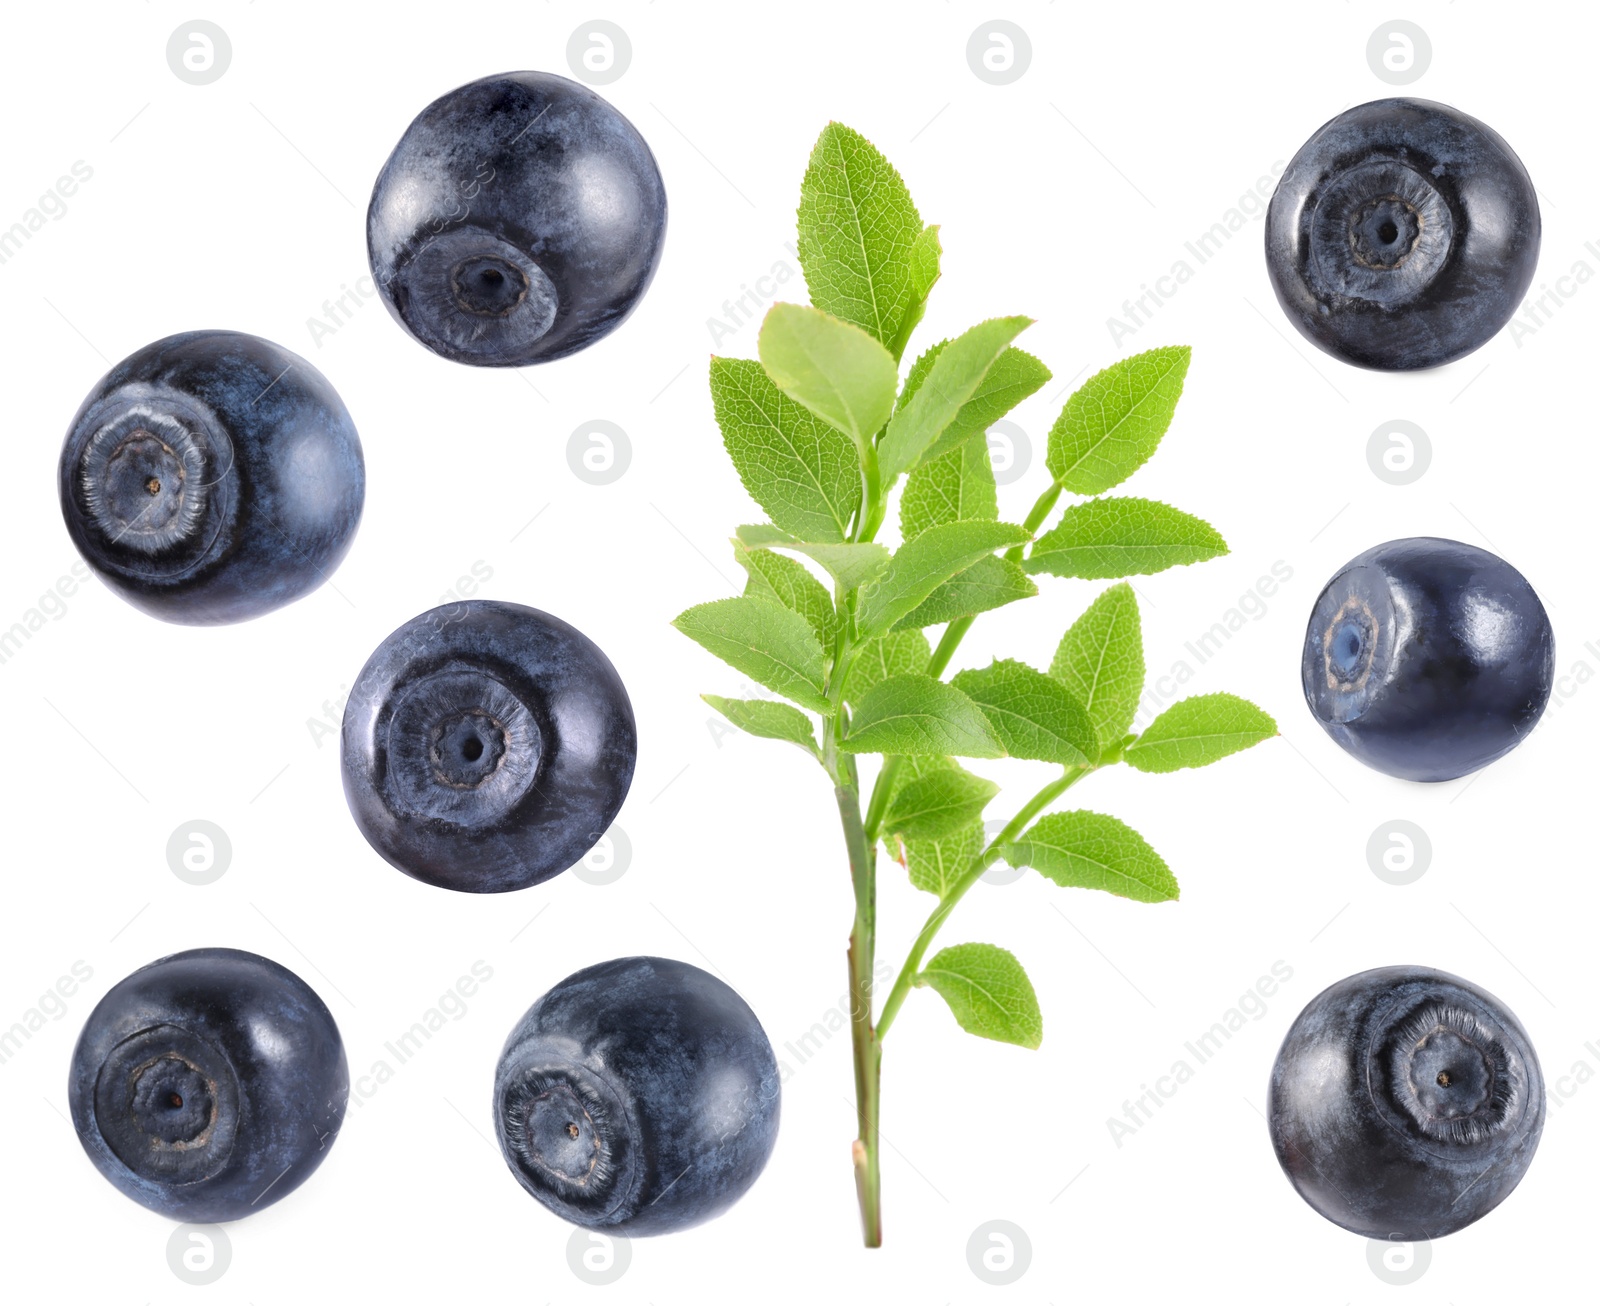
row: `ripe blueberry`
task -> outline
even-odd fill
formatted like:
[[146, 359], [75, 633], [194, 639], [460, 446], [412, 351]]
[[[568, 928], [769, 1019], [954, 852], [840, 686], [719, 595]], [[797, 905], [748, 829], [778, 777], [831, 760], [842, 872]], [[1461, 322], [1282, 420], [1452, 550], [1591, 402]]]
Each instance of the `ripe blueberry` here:
[[551, 1211], [574, 1224], [637, 1236], [671, 1232], [709, 1220], [732, 1206], [753, 1184], [771, 1155], [779, 1122], [780, 1082], [773, 1050], [754, 1013], [730, 987], [700, 968], [662, 958], [634, 957], [597, 964], [568, 977], [535, 1002], [508, 1038], [496, 1072], [494, 1111], [501, 1151], [521, 1185]]
[[666, 227], [666, 195], [654, 157], [635, 127], [607, 101], [582, 85], [548, 73], [518, 72], [483, 78], [441, 96], [415, 118], [380, 172], [369, 207], [366, 236], [373, 276], [391, 313], [412, 337], [447, 360], [483, 366], [522, 366], [556, 359], [584, 348], [620, 325], [642, 298], [658, 266]]
[[81, 1142], [96, 1167], [121, 1192], [151, 1210], [180, 1221], [218, 1222], [240, 1218], [274, 1203], [303, 1183], [325, 1158], [344, 1118], [349, 1082], [342, 1039], [327, 1006], [297, 975], [267, 958], [234, 949], [206, 948], [177, 953], [140, 968], [113, 987], [92, 1011], [73, 1053], [69, 1089], [71, 1115]]
[[247, 620], [288, 604], [318, 587], [344, 558], [361, 517], [365, 482], [362, 448], [348, 412], [329, 382], [308, 361], [268, 341], [244, 333], [214, 330], [181, 333], [149, 344], [115, 366], [83, 401], [66, 438], [58, 468], [59, 496], [68, 531], [82, 556], [117, 594], [147, 613], [175, 623], [212, 625]]
[[1451, 974], [1420, 967], [1395, 966], [1369, 970], [1337, 982], [1312, 1000], [1293, 1023], [1274, 1063], [1269, 1090], [1269, 1130], [1280, 1165], [1300, 1195], [1326, 1219], [1368, 1238], [1413, 1241], [1451, 1234], [1487, 1214], [1515, 1188], [1531, 1163], [1544, 1123], [1545, 1097], [1541, 1069], [1523, 1026], [1494, 996]]
[[1266, 220], [1267, 267], [1278, 299], [1289, 319], [1311, 343], [1345, 362], [1379, 370], [1415, 370], [1452, 362], [1483, 345], [1510, 320], [1531, 284], [1540, 248], [1541, 220], [1533, 183], [1509, 145], [1487, 125], [1444, 104], [1399, 97], [1358, 105], [1324, 124], [1297, 153], [1275, 189]]
[[394, 631], [369, 658], [350, 693], [343, 719], [341, 745], [344, 788], [350, 810], [367, 841], [391, 864], [417, 879], [450, 889], [481, 893], [515, 890], [546, 880], [576, 863], [602, 836], [626, 798], [634, 768], [637, 738], [631, 704], [613, 665], [596, 645], [572, 626], [536, 609], [498, 601], [470, 600], [427, 611]]
[[1513, 749], [1541, 718], [1553, 683], [1554, 640], [1548, 617], [1535, 592], [1519, 572], [1491, 552], [1455, 541], [1422, 537], [1392, 541], [1372, 548], [1346, 564], [1321, 592], [1310, 617], [1302, 659], [1303, 689], [1312, 714], [1334, 740], [1366, 765], [1401, 779], [1431, 781], [1451, 780], [1483, 767]]

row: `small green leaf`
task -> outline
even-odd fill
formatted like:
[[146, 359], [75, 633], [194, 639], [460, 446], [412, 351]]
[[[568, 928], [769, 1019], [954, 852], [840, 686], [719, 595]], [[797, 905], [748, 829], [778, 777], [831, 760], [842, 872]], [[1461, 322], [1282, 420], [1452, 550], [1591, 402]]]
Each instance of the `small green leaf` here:
[[891, 802], [899, 789], [914, 779], [939, 771], [948, 771], [960, 768], [960, 763], [955, 757], [933, 754], [899, 756], [897, 769], [890, 788], [889, 801]]
[[862, 485], [859, 456], [849, 438], [783, 394], [755, 360], [712, 358], [710, 384], [716, 418], [728, 452], [747, 491], [780, 528], [803, 539], [827, 542], [845, 541], [860, 502]]
[[985, 846], [985, 834], [983, 822], [976, 820], [938, 839], [902, 839], [901, 844], [908, 876], [914, 888], [934, 894], [942, 899], [954, 885], [971, 867]]
[[949, 684], [922, 673], [903, 673], [883, 680], [864, 692], [855, 708], [849, 731], [839, 747], [845, 752], [920, 755], [934, 754], [984, 758], [1004, 756], [1004, 749], [981, 709], [972, 700]]
[[1061, 887], [1077, 887], [1105, 891], [1140, 902], [1152, 903], [1178, 899], [1178, 884], [1162, 858], [1138, 833], [1114, 817], [1087, 811], [1073, 811], [1045, 815], [1016, 840], [999, 848], [1000, 855], [1013, 867], [1032, 867]]
[[832, 715], [833, 708], [825, 694], [826, 675], [824, 653], [810, 624], [799, 614], [759, 597], [741, 596], [696, 605], [677, 616], [672, 625], [759, 684], [823, 715]]
[[798, 218], [798, 253], [813, 305], [862, 328], [887, 347], [900, 336], [913, 297], [914, 249], [925, 227], [903, 181], [887, 159], [859, 133], [839, 123], [829, 123], [814, 147], [802, 184]]
[[1273, 718], [1252, 703], [1232, 694], [1219, 692], [1182, 699], [1165, 710], [1124, 750], [1123, 759], [1131, 766], [1145, 772], [1162, 773], [1184, 768], [1204, 766], [1278, 735], [1278, 728]]
[[1130, 585], [1122, 583], [1106, 589], [1062, 637], [1049, 670], [1051, 675], [1065, 684], [1084, 707], [1094, 725], [1102, 749], [1108, 748], [1126, 734], [1135, 714], [1146, 674], [1138, 602]]
[[928, 961], [916, 980], [917, 987], [931, 987], [945, 999], [962, 1030], [979, 1036], [1036, 1050], [1042, 1041], [1042, 1018], [1034, 988], [1019, 961], [1009, 951], [990, 944], [968, 943], [945, 948]]
[[855, 441], [857, 448], [866, 451], [892, 412], [898, 380], [895, 359], [877, 339], [851, 323], [808, 306], [778, 302], [768, 310], [758, 336], [758, 352], [765, 372], [780, 391]]
[[1095, 375], [1071, 396], [1048, 436], [1047, 465], [1058, 484], [1075, 494], [1098, 495], [1122, 482], [1150, 458], [1171, 423], [1190, 361], [1190, 348], [1182, 346], [1158, 348], [1123, 359]]
[[1020, 566], [1006, 558], [990, 555], [982, 558], [938, 587], [916, 608], [897, 623], [895, 629], [920, 628], [948, 622], [994, 609], [1017, 600], [1034, 596], [1038, 593], [1037, 585], [1025, 574]]
[[950, 342], [946, 339], [935, 343], [922, 352], [913, 362], [901, 386], [896, 406], [896, 412], [903, 410], [911, 401], [939, 355]]
[[988, 668], [963, 670], [950, 682], [979, 704], [1010, 756], [1076, 766], [1092, 765], [1098, 757], [1098, 744], [1092, 721], [1064, 684], [1016, 660], [995, 660]]
[[854, 707], [869, 689], [892, 676], [909, 673], [926, 673], [932, 651], [928, 638], [919, 630], [903, 630], [889, 633], [867, 641], [859, 650], [847, 673], [843, 695], [844, 701]]
[[888, 565], [890, 554], [886, 546], [874, 542], [831, 544], [813, 543], [797, 540], [772, 525], [763, 524], [737, 527], [736, 536], [742, 544], [751, 549], [778, 548], [800, 553], [819, 563], [847, 590], [857, 588], [873, 579]]
[[701, 697], [737, 727], [755, 736], [795, 743], [814, 755], [818, 753], [812, 721], [796, 708], [788, 704], [769, 700], [738, 700], [708, 694]]
[[1036, 540], [1023, 566], [1027, 572], [1090, 579], [1105, 579], [1154, 574], [1176, 565], [1186, 565], [1227, 554], [1227, 544], [1211, 525], [1167, 505], [1146, 499], [1117, 497], [1092, 500], [1067, 508], [1058, 524]]
[[[941, 456], [980, 432], [984, 433], [1018, 404], [1041, 388], [1052, 377], [1049, 369], [1034, 356], [1013, 346], [1004, 350], [985, 375], [978, 388], [950, 424], [924, 452], [922, 462]], [[908, 405], [948, 341], [942, 341], [931, 347], [916, 359], [908, 373], [897, 402], [897, 412]]]
[[909, 302], [901, 323], [893, 339], [884, 342], [896, 360], [900, 359], [911, 334], [924, 315], [927, 299], [940, 274], [940, 258], [942, 253], [937, 224], [926, 227], [913, 243], [909, 255], [910, 269]]
[[[961, 761], [951, 756], [935, 754], [885, 756], [883, 760], [886, 765], [892, 760], [896, 765], [888, 789], [888, 799], [885, 805], [885, 812], [892, 805], [898, 792], [913, 781], [936, 772], [948, 772], [961, 769]], [[883, 832], [880, 819], [880, 836]]]
[[1018, 316], [986, 320], [940, 348], [925, 376], [907, 402], [895, 412], [879, 443], [880, 471], [886, 485], [918, 463], [942, 433], [953, 424], [1010, 342], [1033, 320]]
[[865, 636], [884, 632], [924, 601], [943, 582], [999, 548], [1024, 543], [1029, 535], [1023, 527], [1007, 523], [973, 521], [934, 526], [902, 545], [878, 579], [862, 591], [858, 623]]
[[998, 515], [996, 483], [987, 443], [980, 433], [975, 433], [956, 448], [932, 460], [925, 460], [910, 473], [900, 501], [900, 519], [903, 538], [908, 541], [933, 526], [968, 520], [996, 520]]
[[880, 829], [887, 834], [898, 834], [907, 839], [935, 839], [952, 834], [981, 815], [985, 806], [999, 791], [998, 785], [961, 767], [951, 759], [943, 759], [946, 765], [925, 768], [923, 772], [897, 784], [886, 808]]
[[802, 563], [766, 548], [749, 548], [736, 538], [732, 541], [736, 558], [749, 576], [744, 594], [774, 601], [804, 616], [811, 625], [824, 649], [830, 649], [837, 629], [837, 615], [827, 590]]

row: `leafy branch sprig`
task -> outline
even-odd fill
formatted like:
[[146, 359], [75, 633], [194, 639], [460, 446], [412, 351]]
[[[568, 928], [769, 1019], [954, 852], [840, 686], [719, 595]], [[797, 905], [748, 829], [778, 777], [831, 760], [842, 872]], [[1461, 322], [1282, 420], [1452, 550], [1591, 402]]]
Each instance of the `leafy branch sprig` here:
[[[1107, 494], [1149, 460], [1170, 426], [1191, 358], [1187, 347], [1155, 349], [1115, 363], [1072, 394], [1047, 437], [1048, 483], [1022, 524], [1001, 522], [986, 430], [1050, 379], [1048, 368], [1013, 343], [1031, 319], [996, 317], [925, 350], [900, 379], [900, 360], [939, 274], [939, 228], [924, 225], [898, 172], [857, 132], [833, 123], [820, 135], [802, 184], [798, 249], [812, 304], [774, 304], [758, 334], [759, 361], [713, 357], [709, 378], [717, 422], [742, 483], [771, 520], [738, 528], [731, 545], [748, 579], [742, 595], [689, 608], [673, 624], [782, 700], [705, 698], [740, 729], [807, 749], [834, 785], [856, 902], [848, 952], [858, 1119], [853, 1155], [866, 1245], [880, 1244], [878, 1120], [882, 1043], [913, 987], [933, 988], [967, 1032], [1037, 1048], [1043, 1025], [1035, 990], [1019, 961], [998, 945], [965, 942], [926, 955], [952, 910], [995, 860], [1035, 869], [1059, 886], [1098, 889], [1144, 903], [1177, 899], [1178, 884], [1162, 857], [1135, 831], [1109, 814], [1045, 810], [1092, 772], [1120, 762], [1151, 773], [1205, 765], [1277, 734], [1273, 719], [1246, 700], [1221, 692], [1179, 700], [1137, 734], [1130, 733], [1146, 675], [1137, 600], [1126, 582], [1107, 588], [1064, 634], [1047, 672], [1009, 659], [944, 675], [977, 615], [1037, 594], [1036, 574], [1096, 580], [1151, 574], [1226, 554], [1225, 541], [1208, 523], [1157, 501]], [[876, 849], [881, 843], [936, 902], [875, 1019]], [[961, 766], [957, 757], [1032, 759], [1062, 768], [987, 841], [983, 814], [999, 787]], [[898, 549], [875, 540], [900, 481]], [[857, 757], [883, 756], [864, 810]], [[1043, 529], [1065, 493], [1079, 497]], [[944, 628], [935, 648], [924, 631]]]

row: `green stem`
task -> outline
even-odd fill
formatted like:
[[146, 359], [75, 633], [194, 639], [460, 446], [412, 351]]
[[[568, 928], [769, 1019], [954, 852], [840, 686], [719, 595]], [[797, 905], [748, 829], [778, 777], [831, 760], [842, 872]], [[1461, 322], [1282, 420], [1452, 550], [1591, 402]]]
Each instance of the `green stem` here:
[[[847, 784], [839, 784], [835, 791], [845, 837], [855, 896], [855, 916], [850, 945], [853, 961], [851, 972], [852, 984], [869, 998], [875, 947], [875, 904], [872, 850], [863, 837], [858, 798], [855, 789]], [[853, 1003], [853, 1018], [871, 1030], [871, 1004]]]
[[858, 1137], [851, 1148], [866, 1247], [881, 1246], [878, 1115], [881, 1053], [872, 1023], [875, 946], [875, 861], [872, 847], [865, 838], [853, 759], [836, 748], [842, 727], [836, 726], [825, 732], [824, 763], [832, 778], [850, 868], [855, 907], [847, 955], [858, 1128]]
[[975, 615], [967, 615], [957, 618], [948, 624], [938, 644], [931, 655], [925, 674], [936, 678], [942, 675], [957, 648], [975, 620]]
[[866, 1247], [881, 1246], [878, 1125], [881, 1052], [872, 1023], [875, 937], [875, 881], [872, 849], [864, 837], [857, 791], [842, 783], [835, 790], [855, 887], [856, 909], [848, 952], [852, 1041], [859, 1136], [851, 1148]]
[[[1053, 482], [1038, 498], [1023, 523], [1024, 528], [1032, 535], [1047, 517], [1062, 493], [1062, 485]], [[1009, 549], [1006, 556], [1014, 561], [1020, 561], [1025, 546], [1019, 545]]]
[[854, 542], [866, 542], [871, 540], [882, 519], [886, 497], [883, 493], [878, 455], [875, 444], [862, 451], [863, 493], [861, 505], [857, 515], [857, 525], [852, 537]]
[[865, 835], [870, 846], [876, 844], [889, 795], [892, 790], [893, 778], [902, 760], [899, 755], [889, 755], [884, 757], [872, 791], [865, 821]]
[[889, 994], [877, 1024], [876, 1037], [880, 1046], [917, 977], [925, 953], [945, 921], [962, 898], [995, 859], [1001, 847], [1014, 838], [1044, 807], [1096, 768], [1090, 767], [1069, 767], [1057, 778], [1034, 795], [977, 857], [969, 868], [944, 896], [923, 926]]
[[[875, 883], [875, 846], [900, 757], [886, 756], [875, 781], [865, 820], [862, 816], [854, 757], [839, 751], [847, 721], [841, 693], [853, 650], [850, 640], [853, 595], [836, 594], [836, 607], [842, 615], [828, 691], [836, 713], [824, 736], [823, 762], [833, 780], [851, 870], [855, 909], [848, 953], [852, 1041], [858, 1124], [852, 1156], [866, 1247], [881, 1246], [879, 1118], [882, 1038], [916, 976], [922, 957], [949, 912], [997, 855], [998, 847], [1018, 833], [1037, 812], [1087, 773], [1087, 769], [1069, 769], [1028, 802], [945, 897], [920, 934], [875, 1027], [873, 1022], [876, 888]], [[874, 445], [863, 452], [863, 498], [852, 540], [870, 542], [884, 519], [888, 502]], [[928, 664], [927, 675], [941, 676], [975, 618], [968, 616], [949, 623]], [[1037, 500], [1024, 525], [1033, 534], [1060, 496], [1060, 487], [1054, 485]], [[1022, 556], [1021, 545], [1006, 554], [1014, 561]]]
[[[852, 1042], [858, 1127], [851, 1154], [866, 1247], [881, 1246], [879, 1139], [878, 1126], [881, 1054], [873, 1026], [876, 892], [874, 847], [865, 835], [855, 757], [838, 749], [849, 723], [842, 690], [855, 652], [851, 644], [856, 594], [836, 588], [835, 605], [840, 617], [827, 693], [834, 707], [834, 717], [824, 731], [823, 762], [832, 780], [850, 867], [854, 900], [854, 913], [847, 955]], [[863, 499], [853, 537], [856, 542], [870, 541], [882, 519], [884, 498], [875, 448], [863, 454]]]

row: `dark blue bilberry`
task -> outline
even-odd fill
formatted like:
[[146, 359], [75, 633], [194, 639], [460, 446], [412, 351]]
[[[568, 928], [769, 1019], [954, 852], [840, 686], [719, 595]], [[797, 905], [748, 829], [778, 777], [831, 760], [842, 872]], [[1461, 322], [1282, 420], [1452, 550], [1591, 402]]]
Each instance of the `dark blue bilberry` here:
[[597, 964], [566, 978], [537, 1001], [508, 1037], [497, 1070], [493, 1100], [497, 1133], [505, 1159], [522, 1186], [555, 1214], [578, 1225], [636, 1236], [669, 1233], [722, 1214], [752, 1186], [771, 1154], [779, 1122], [780, 1080], [773, 1050], [754, 1013], [728, 985], [697, 967], [662, 958], [634, 957]]
[[343, 720], [341, 747], [345, 794], [352, 814], [366, 839], [385, 859], [408, 875], [441, 887], [479, 893], [515, 890], [546, 880], [578, 862], [601, 837], [621, 807], [630, 786], [637, 749], [631, 703], [613, 665], [594, 643], [566, 622], [527, 606], [474, 599], [427, 611], [394, 631], [369, 658], [350, 693]]
[[362, 447], [349, 414], [332, 386], [308, 361], [270, 342], [237, 331], [184, 332], [149, 344], [114, 367], [86, 398], [72, 422], [59, 462], [58, 486], [65, 523], [78, 551], [115, 592], [141, 610], [171, 622], [211, 625], [247, 620], [286, 605], [320, 586], [344, 558], [362, 515], [365, 481]]
[[1280, 180], [1266, 214], [1266, 256], [1274, 291], [1291, 322], [1316, 346], [1349, 363], [1382, 371], [1439, 367], [1486, 344], [1512, 317], [1532, 282], [1540, 246], [1541, 220], [1533, 183], [1509, 145], [1487, 125], [1444, 104], [1398, 97], [1359, 105], [1326, 122], [1297, 153]]
[[267, 958], [230, 948], [205, 948], [174, 954], [143, 967], [115, 985], [91, 1013], [73, 1052], [69, 1088], [71, 1115], [82, 1144], [99, 1171], [124, 1194], [153, 1211], [176, 1220], [209, 1223], [238, 1219], [284, 1198], [309, 1177], [327, 1155], [345, 1115], [349, 1082], [342, 1039], [327, 1006], [297, 975]]
[[1280, 1164], [1299, 1194], [1326, 1219], [1368, 1238], [1414, 1241], [1451, 1234], [1485, 1215], [1508, 1196], [1526, 1172], [1539, 1142], [1545, 1115], [1544, 1083], [1538, 1061], [1523, 1026], [1497, 999], [1471, 983], [1438, 970], [1395, 965], [1366, 971], [1340, 981], [1319, 994], [1296, 1018], [1276, 1058], [1269, 1088], [1269, 1131]]
[[546, 72], [514, 72], [476, 80], [433, 101], [409, 126], [377, 178], [368, 212], [367, 237], [372, 274], [392, 314], [412, 337], [447, 360], [483, 366], [521, 366], [553, 360], [583, 349], [619, 326], [644, 296], [660, 259], [667, 218], [666, 194], [653, 154], [633, 125], [601, 96], [579, 84]]
[[1536, 593], [1519, 572], [1494, 554], [1464, 543], [1421, 536], [1380, 544], [1347, 563], [1322, 591], [1310, 616], [1302, 658], [1303, 689], [1313, 716], [1344, 749], [1369, 766], [1401, 779], [1447, 781], [1481, 768], [1510, 751], [1532, 730], [1545, 709], [1553, 683], [1554, 641], [1549, 620]]

